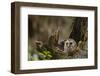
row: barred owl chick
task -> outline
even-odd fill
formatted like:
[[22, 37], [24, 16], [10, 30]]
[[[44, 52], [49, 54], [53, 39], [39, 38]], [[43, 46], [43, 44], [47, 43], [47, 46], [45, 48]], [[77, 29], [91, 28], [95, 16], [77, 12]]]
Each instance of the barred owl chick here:
[[67, 39], [64, 43], [64, 51], [62, 52], [64, 52], [69, 56], [74, 56], [72, 55], [76, 52], [77, 46], [77, 44], [75, 40], [73, 39]]

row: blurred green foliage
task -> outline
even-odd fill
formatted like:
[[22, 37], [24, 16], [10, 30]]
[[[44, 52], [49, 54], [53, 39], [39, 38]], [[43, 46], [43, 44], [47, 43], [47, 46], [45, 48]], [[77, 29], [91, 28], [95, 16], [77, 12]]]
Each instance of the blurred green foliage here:
[[[31, 46], [29, 45], [29, 48], [28, 48], [28, 59], [29, 61], [34, 61], [34, 60], [49, 60], [52, 59], [53, 56], [52, 52], [51, 52], [52, 50], [46, 47], [43, 47], [38, 50], [37, 50], [34, 52], [34, 51]], [[37, 49], [38, 49], [38, 48]]]

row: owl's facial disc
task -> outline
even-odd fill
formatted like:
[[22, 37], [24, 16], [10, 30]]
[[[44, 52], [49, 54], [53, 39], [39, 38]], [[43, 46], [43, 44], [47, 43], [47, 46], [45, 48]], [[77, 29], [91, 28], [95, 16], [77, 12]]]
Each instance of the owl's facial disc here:
[[68, 48], [72, 48], [76, 46], [76, 42], [72, 39], [69, 39], [65, 41], [65, 47]]
[[73, 46], [71, 45], [74, 43], [70, 42], [66, 42], [65, 46], [66, 44], [66, 48], [67, 47]]

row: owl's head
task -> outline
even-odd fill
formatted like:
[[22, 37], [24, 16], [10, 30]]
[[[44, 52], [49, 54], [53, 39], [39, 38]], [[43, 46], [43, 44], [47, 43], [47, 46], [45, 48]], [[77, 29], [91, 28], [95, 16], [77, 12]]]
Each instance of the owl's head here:
[[66, 48], [69, 49], [67, 48], [73, 49], [77, 47], [77, 44], [75, 40], [73, 39], [69, 39], [71, 38], [67, 39], [64, 43], [64, 48]]
[[[59, 48], [61, 49], [60, 52], [64, 54], [69, 53], [67, 52], [72, 52], [77, 48], [77, 44], [75, 40], [70, 38], [61, 42], [60, 43], [59, 47], [60, 46]], [[62, 47], [63, 47], [63, 48], [62, 49]], [[58, 50], [58, 52], [59, 52], [59, 51]]]

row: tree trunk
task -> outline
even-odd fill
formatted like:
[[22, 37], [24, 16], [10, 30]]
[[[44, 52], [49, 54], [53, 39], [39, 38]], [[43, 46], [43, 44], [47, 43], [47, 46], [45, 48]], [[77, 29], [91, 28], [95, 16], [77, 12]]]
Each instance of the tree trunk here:
[[83, 41], [84, 39], [84, 37], [87, 31], [87, 18], [76, 18], [74, 23], [73, 24], [73, 29], [69, 37], [70, 38], [74, 39], [78, 44], [79, 41]]

